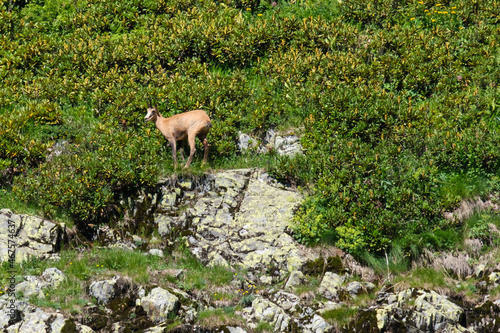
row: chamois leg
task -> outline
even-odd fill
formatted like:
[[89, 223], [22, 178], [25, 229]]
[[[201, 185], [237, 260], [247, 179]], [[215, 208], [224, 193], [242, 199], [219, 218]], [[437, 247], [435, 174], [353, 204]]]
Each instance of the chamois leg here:
[[193, 158], [194, 154], [196, 150], [195, 143], [195, 137], [197, 136], [192, 135], [188, 135], [188, 141], [190, 148], [190, 154], [187, 162], [185, 166], [184, 165], [184, 169], [187, 169], [189, 166]]
[[182, 144], [178, 150], [179, 150], [182, 160], [185, 161], [184, 150], [185, 143], [183, 140]]
[[206, 135], [202, 135], [204, 136], [199, 136], [200, 141], [203, 143], [204, 149], [204, 153], [203, 164], [206, 164], [208, 156], [209, 146], [208, 142], [206, 138]]
[[170, 144], [172, 149], [172, 155], [174, 162], [174, 167], [176, 170], [177, 166], [177, 159], [176, 142], [177, 141], [173, 140], [169, 142], [171, 143]]

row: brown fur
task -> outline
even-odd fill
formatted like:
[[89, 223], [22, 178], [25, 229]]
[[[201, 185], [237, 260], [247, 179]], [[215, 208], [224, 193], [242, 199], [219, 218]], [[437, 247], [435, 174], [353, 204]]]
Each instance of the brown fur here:
[[[206, 138], [209, 131], [212, 126], [210, 119], [204, 110], [196, 110], [178, 114], [168, 118], [165, 118], [161, 116], [156, 107], [149, 107], [144, 121], [152, 121], [160, 131], [169, 143], [172, 149], [172, 154], [174, 161], [174, 167], [177, 168], [177, 141], [188, 141], [190, 148], [190, 154], [187, 162], [184, 168], [188, 168], [192, 160], [196, 150], [195, 145], [195, 138], [198, 137], [203, 144], [205, 149], [204, 154], [203, 164], [207, 162], [209, 145]], [[182, 146], [180, 149], [182, 158], [184, 158], [183, 149]]]

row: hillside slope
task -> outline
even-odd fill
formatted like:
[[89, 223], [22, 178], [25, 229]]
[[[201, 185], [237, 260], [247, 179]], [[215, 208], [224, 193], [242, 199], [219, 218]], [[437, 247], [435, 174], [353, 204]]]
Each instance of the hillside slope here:
[[158, 176], [173, 173], [171, 157], [156, 129], [142, 122], [148, 97], [154, 99], [165, 116], [192, 109], [206, 109], [212, 119], [210, 164], [216, 169], [241, 160], [235, 141], [240, 130], [262, 136], [268, 128], [302, 126], [304, 155], [295, 158], [266, 156], [269, 171], [281, 180], [306, 188], [307, 197], [294, 222], [295, 236], [309, 245], [326, 238], [355, 255], [367, 251], [382, 253], [398, 241], [405, 250], [449, 246], [447, 241], [458, 223], [443, 219], [443, 212], [452, 210], [461, 199], [498, 190], [499, 133], [498, 102], [499, 62], [499, 3], [495, 1], [342, 1], [326, 0], [293, 2], [243, 1], [183, 1], [177, 0], [77, 1], [70, 3], [59, 0], [26, 2], [2, 0], [0, 7], [0, 106], [0, 181], [4, 203], [26, 202], [53, 219], [64, 212], [78, 224], [100, 223], [121, 217], [114, 207], [121, 194], [155, 185]]

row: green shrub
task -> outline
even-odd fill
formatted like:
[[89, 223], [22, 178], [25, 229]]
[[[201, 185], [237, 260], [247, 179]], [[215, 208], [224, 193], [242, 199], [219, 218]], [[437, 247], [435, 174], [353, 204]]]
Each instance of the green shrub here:
[[[156, 182], [158, 171], [158, 165], [155, 159], [160, 147], [151, 130], [146, 130], [143, 136], [139, 137], [129, 132], [111, 130], [96, 133], [88, 138], [84, 138], [70, 150], [52, 158], [38, 168], [29, 171], [26, 176], [18, 177], [13, 190], [21, 200], [32, 201], [37, 201], [43, 210], [44, 214], [50, 217], [59, 209], [67, 210], [76, 220], [89, 222], [100, 217], [110, 218], [110, 206], [113, 201], [114, 194], [139, 188], [153, 186]], [[132, 159], [138, 164], [131, 164]]]

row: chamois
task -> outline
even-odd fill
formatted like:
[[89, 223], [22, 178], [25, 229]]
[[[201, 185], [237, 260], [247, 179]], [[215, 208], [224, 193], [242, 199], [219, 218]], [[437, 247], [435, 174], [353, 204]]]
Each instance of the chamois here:
[[[203, 165], [207, 161], [209, 145], [206, 138], [209, 131], [212, 126], [210, 119], [204, 110], [195, 110], [178, 114], [168, 118], [164, 118], [159, 112], [157, 106], [153, 107], [148, 103], [147, 114], [143, 120], [154, 122], [156, 126], [167, 140], [172, 149], [172, 154], [174, 162], [174, 167], [177, 168], [177, 141], [188, 141], [190, 148], [190, 155], [184, 169], [188, 168], [192, 160], [196, 150], [195, 145], [195, 137], [198, 137], [204, 146], [204, 154]], [[183, 149], [181, 145], [181, 157], [184, 159]]]

